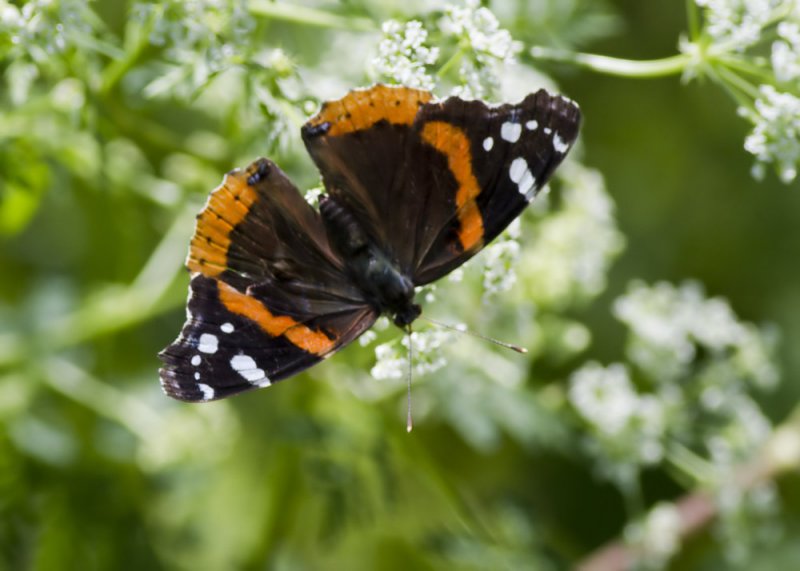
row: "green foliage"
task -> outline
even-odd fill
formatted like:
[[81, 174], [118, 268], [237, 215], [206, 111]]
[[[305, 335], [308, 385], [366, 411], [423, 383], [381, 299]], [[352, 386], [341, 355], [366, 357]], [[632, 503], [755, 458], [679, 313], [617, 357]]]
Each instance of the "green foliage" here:
[[[798, 481], [783, 474], [800, 466], [800, 439], [795, 405], [800, 362], [790, 348], [799, 333], [796, 198], [767, 176], [759, 186], [750, 179], [745, 151], [756, 157], [758, 177], [772, 164], [784, 182], [792, 182], [798, 160], [797, 3], [718, 0], [653, 5], [650, 10], [587, 0], [290, 3], [230, 0], [128, 2], [61, 0], [0, 1], [0, 567], [14, 569], [320, 569], [558, 569], [574, 567], [599, 545], [620, 538], [641, 568], [794, 567]], [[419, 293], [426, 316], [524, 346], [525, 356], [419, 321], [410, 339], [385, 322], [334, 358], [291, 381], [239, 398], [197, 406], [169, 401], [158, 389], [156, 352], [178, 334], [188, 278], [182, 267], [195, 214], [223, 173], [264, 154], [277, 161], [313, 199], [320, 182], [299, 140], [299, 126], [324, 100], [379, 79], [496, 101], [515, 100], [542, 86], [557, 90], [549, 70], [587, 116], [582, 142], [543, 196], [501, 237], [460, 271]], [[651, 78], [671, 74], [710, 79], [723, 89], [577, 75], [566, 67], [542, 69], [544, 57], [608, 74]], [[569, 51], [601, 42], [610, 53], [682, 51], [664, 60], [633, 62]], [[681, 495], [703, 503], [715, 518], [689, 539]], [[404, 432], [407, 344], [414, 346], [413, 433]]]

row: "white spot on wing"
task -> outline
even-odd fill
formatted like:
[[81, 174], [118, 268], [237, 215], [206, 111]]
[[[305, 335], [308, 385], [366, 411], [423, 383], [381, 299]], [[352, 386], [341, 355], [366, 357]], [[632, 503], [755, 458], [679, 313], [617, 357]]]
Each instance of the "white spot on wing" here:
[[199, 380], [201, 376], [199, 372], [195, 372], [194, 375], [195, 380]]
[[552, 133], [552, 129], [550, 127], [546, 127], [542, 130], [544, 130], [544, 133], [548, 135]]
[[521, 194], [525, 195], [528, 200], [532, 197], [531, 192], [535, 184], [535, 179], [529, 170], [526, 171], [522, 178], [518, 184], [518, 189]]
[[501, 127], [501, 138], [509, 142], [514, 143], [520, 138], [522, 127], [519, 123], [508, 122], [504, 122]]
[[509, 176], [512, 181], [518, 185], [518, 191], [528, 199], [532, 198], [529, 194], [534, 187], [535, 183], [535, 179], [529, 169], [526, 161], [523, 157], [518, 157], [512, 161], [509, 170]]
[[494, 141], [492, 137], [487, 137], [483, 142], [483, 146], [484, 150], [488, 152], [489, 151], [493, 148]]
[[511, 179], [515, 183], [519, 183], [522, 179], [524, 175], [528, 170], [528, 166], [526, 160], [520, 157], [513, 160], [510, 166], [509, 171], [509, 175]]
[[199, 339], [198, 350], [202, 352], [212, 354], [216, 352], [218, 348], [218, 339], [215, 335], [207, 333], [203, 333]]
[[228, 334], [233, 332], [234, 331], [234, 327], [231, 323], [227, 322], [223, 324], [222, 324], [220, 328], [224, 333]]
[[191, 364], [194, 366], [199, 366], [202, 360], [202, 359], [199, 354], [198, 356], [197, 354], [193, 356], [191, 360]]
[[525, 123], [525, 127], [529, 130], [536, 130], [538, 127], [538, 122], [535, 120], [530, 120]]
[[247, 355], [242, 354], [234, 356], [230, 361], [230, 364], [233, 369], [249, 382], [258, 386], [267, 386], [271, 384], [264, 371], [258, 367], [254, 359]]
[[561, 154], [566, 153], [569, 148], [569, 144], [564, 141], [557, 132], [553, 137], [553, 144], [555, 151]]
[[203, 400], [209, 400], [213, 399], [215, 395], [215, 391], [212, 387], [208, 385], [203, 383], [198, 383], [197, 388], [203, 393]]

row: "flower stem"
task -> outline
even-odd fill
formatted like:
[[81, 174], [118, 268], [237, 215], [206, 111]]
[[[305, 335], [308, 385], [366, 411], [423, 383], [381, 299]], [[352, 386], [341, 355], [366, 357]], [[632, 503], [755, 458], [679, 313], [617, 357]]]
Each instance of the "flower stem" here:
[[653, 60], [630, 60], [592, 54], [579, 53], [536, 46], [529, 51], [534, 58], [539, 60], [568, 63], [600, 73], [624, 77], [638, 78], [645, 77], [658, 77], [681, 74], [692, 63], [692, 56], [688, 54], [679, 54], [665, 58]]
[[360, 31], [374, 31], [378, 28], [373, 21], [367, 18], [350, 16], [346, 17], [304, 6], [294, 4], [274, 2], [266, 0], [250, 0], [248, 6], [250, 11], [253, 15], [305, 25], [309, 26]]
[[678, 470], [683, 479], [687, 480], [687, 484], [700, 485], [709, 484], [714, 482], [716, 478], [713, 465], [707, 460], [703, 458], [679, 442], [671, 442], [667, 450], [666, 459], [667, 463], [677, 470]]
[[466, 48], [462, 46], [442, 65], [436, 73], [436, 76], [440, 78], [445, 76], [448, 71], [450, 71], [456, 63], [458, 63], [463, 56], [466, 50]]
[[699, 16], [695, 0], [686, 0], [686, 7], [688, 27], [691, 40], [695, 43], [699, 37], [700, 31]]

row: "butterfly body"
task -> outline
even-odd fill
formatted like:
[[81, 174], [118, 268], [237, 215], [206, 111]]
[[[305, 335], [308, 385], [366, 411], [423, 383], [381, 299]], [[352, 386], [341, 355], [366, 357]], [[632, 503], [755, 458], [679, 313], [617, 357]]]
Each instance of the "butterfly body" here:
[[166, 394], [181, 400], [201, 402], [222, 398], [290, 377], [338, 351], [367, 330], [382, 313], [404, 329], [420, 315], [421, 307], [414, 302], [415, 287], [435, 281], [467, 261], [499, 234], [533, 199], [571, 147], [578, 133], [581, 113], [572, 101], [540, 90], [517, 104], [491, 107], [480, 101], [465, 101], [455, 97], [437, 102], [428, 91], [378, 85], [327, 103], [301, 130], [305, 145], [321, 173], [326, 192], [320, 197], [318, 210], [309, 205], [277, 164], [261, 158], [245, 169], [230, 172], [211, 196], [198, 218], [186, 265], [192, 274], [186, 320], [180, 336], [162, 352], [161, 382]]
[[338, 203], [331, 196], [322, 196], [320, 200], [320, 213], [327, 230], [330, 241], [346, 263], [346, 267], [354, 283], [362, 290], [364, 297], [378, 314], [389, 314], [397, 326], [403, 328], [413, 322], [421, 313], [421, 307], [414, 303], [414, 285], [410, 277], [404, 275], [393, 260], [372, 241], [358, 222], [346, 208]]

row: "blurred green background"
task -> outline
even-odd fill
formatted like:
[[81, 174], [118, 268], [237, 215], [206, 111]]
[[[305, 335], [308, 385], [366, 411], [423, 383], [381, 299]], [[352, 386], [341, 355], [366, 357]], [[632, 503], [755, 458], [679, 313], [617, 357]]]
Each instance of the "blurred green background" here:
[[[639, 493], [625, 494], [584, 447], [587, 433], [567, 400], [567, 380], [583, 363], [624, 361], [628, 331], [611, 310], [632, 280], [702, 283], [708, 296], [723, 296], [743, 321], [774, 326], [781, 338], [773, 361], [781, 380], [772, 391], [752, 393], [772, 427], [789, 419], [798, 398], [800, 318], [800, 193], [771, 175], [754, 182], [742, 143], [750, 128], [731, 99], [710, 82], [609, 77], [558, 64], [538, 66], [580, 105], [586, 117], [576, 161], [554, 185], [546, 204], [523, 219], [518, 283], [511, 291], [485, 298], [479, 268], [460, 282], [442, 284], [425, 312], [533, 348], [526, 358], [465, 338], [447, 339], [426, 358], [448, 360], [444, 368], [414, 376], [416, 428], [405, 434], [403, 379], [373, 379], [374, 347], [357, 344], [292, 381], [223, 402], [192, 406], [168, 400], [159, 389], [157, 352], [175, 338], [182, 323], [188, 275], [182, 268], [196, 213], [223, 173], [258, 156], [271, 156], [304, 189], [319, 182], [299, 139], [299, 126], [320, 101], [372, 81], [367, 60], [376, 53], [383, 19], [425, 17], [442, 3], [347, 0], [303, 4], [321, 12], [277, 11], [272, 3], [199, 2], [203, 18], [176, 2], [141, 4], [100, 0], [93, 2], [1, 2], [0, 87], [0, 567], [12, 569], [559, 569], [573, 567], [659, 501], [670, 501], [704, 487], [668, 461], [639, 467]], [[508, 0], [489, 3], [503, 26], [525, 46], [552, 45], [634, 59], [671, 56], [687, 26], [684, 2]], [[799, 565], [800, 481], [794, 468], [778, 477], [770, 514], [741, 511], [725, 533], [711, 523], [679, 547], [671, 564], [675, 569], [795, 569]], [[603, 227], [624, 236], [610, 239], [596, 287], [550, 286], [536, 280], [561, 266], [536, 267], [548, 219], [570, 211], [569, 188], [588, 172], [601, 174], [616, 213]], [[764, 528], [778, 530], [743, 556], [730, 557], [730, 544], [752, 540]], [[9, 6], [28, 10], [27, 31], [12, 42]], [[377, 339], [400, 351], [400, 332], [387, 328]], [[548, 255], [568, 264], [569, 248]]]

